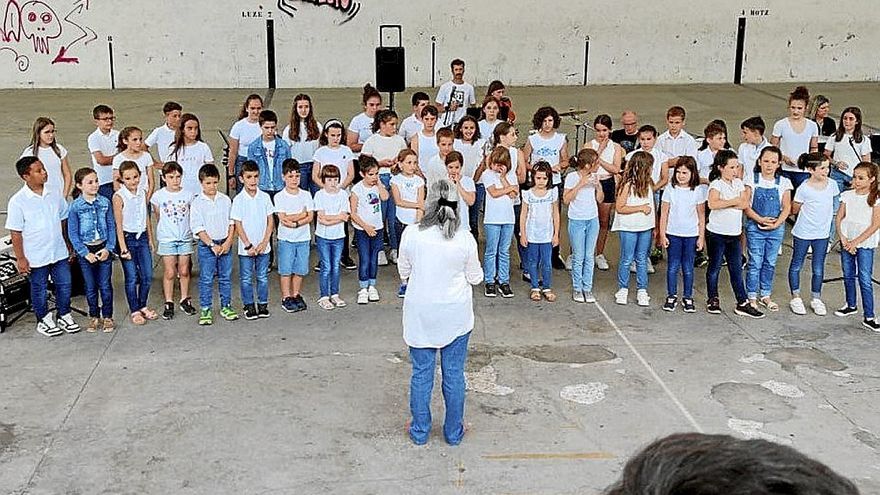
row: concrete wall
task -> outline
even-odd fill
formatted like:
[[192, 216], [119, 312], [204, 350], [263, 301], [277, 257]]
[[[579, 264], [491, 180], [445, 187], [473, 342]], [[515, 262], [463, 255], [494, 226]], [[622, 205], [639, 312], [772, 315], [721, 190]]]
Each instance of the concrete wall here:
[[452, 0], [283, 0], [262, 2], [251, 0], [126, 1], [122, 0], [0, 0], [0, 13], [5, 12], [0, 50], [0, 87], [111, 87], [109, 41], [112, 37], [115, 87], [265, 87], [267, 83], [266, 20], [274, 20], [277, 87], [357, 86], [374, 79], [374, 48], [378, 43], [378, 24], [402, 24], [409, 86], [431, 85], [431, 37], [436, 39], [436, 65], [433, 71], [437, 85], [448, 77], [448, 61], [457, 56], [467, 61], [467, 79], [483, 86], [495, 77], [515, 85], [574, 85], [583, 83], [585, 40], [590, 39], [587, 77], [590, 84], [673, 83], [716, 83], [733, 81], [738, 16], [747, 17], [743, 82], [875, 80], [879, 77], [873, 47], [880, 46], [875, 3], [869, 0], [852, 0], [840, 12], [817, 0], [757, 0], [748, 4], [717, 0], [641, 2], [514, 0], [498, 1]]

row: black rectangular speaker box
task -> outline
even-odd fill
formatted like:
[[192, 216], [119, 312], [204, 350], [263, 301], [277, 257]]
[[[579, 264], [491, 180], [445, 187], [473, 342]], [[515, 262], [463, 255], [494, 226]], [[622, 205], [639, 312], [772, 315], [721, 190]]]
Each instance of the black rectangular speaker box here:
[[404, 92], [406, 87], [405, 76], [405, 51], [403, 46], [396, 47], [377, 47], [375, 52], [376, 70], [376, 89], [381, 92]]

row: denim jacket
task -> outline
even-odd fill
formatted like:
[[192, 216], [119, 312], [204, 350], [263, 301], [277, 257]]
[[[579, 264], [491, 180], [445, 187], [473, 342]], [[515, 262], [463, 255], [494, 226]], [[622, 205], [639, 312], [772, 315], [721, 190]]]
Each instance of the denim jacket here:
[[269, 177], [268, 161], [262, 141], [262, 137], [255, 139], [248, 147], [247, 158], [254, 161], [259, 165], [260, 173], [258, 186], [260, 190], [267, 192], [274, 192], [284, 189], [284, 184], [282, 170], [282, 165], [285, 159], [291, 158], [290, 148], [287, 143], [276, 134], [273, 167], [273, 175], [271, 183]]
[[86, 243], [98, 240], [106, 242], [106, 248], [112, 253], [116, 248], [116, 233], [115, 220], [110, 201], [99, 194], [91, 204], [81, 196], [74, 200], [69, 208], [68, 225], [68, 235], [73, 248], [79, 256], [84, 257], [89, 253]]

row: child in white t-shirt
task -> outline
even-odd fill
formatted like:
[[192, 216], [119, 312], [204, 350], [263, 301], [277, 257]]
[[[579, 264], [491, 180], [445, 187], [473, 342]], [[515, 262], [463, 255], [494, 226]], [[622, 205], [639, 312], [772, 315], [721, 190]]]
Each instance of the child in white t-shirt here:
[[301, 179], [300, 163], [291, 158], [282, 162], [282, 171], [285, 188], [277, 193], [274, 198], [274, 210], [278, 217], [278, 266], [283, 309], [290, 313], [306, 310], [307, 306], [301, 294], [303, 278], [309, 273], [310, 224], [314, 215], [314, 204], [311, 196], [307, 191], [300, 189]]
[[193, 252], [192, 235], [190, 224], [190, 205], [195, 194], [181, 187], [183, 169], [176, 161], [166, 162], [163, 168], [163, 176], [167, 186], [152, 195], [150, 201], [154, 218], [157, 223], [156, 233], [157, 247], [156, 253], [162, 257], [164, 269], [163, 278], [164, 310], [162, 316], [166, 321], [174, 317], [174, 280], [178, 279], [180, 288], [180, 308], [186, 314], [191, 316], [196, 314], [189, 293], [189, 285], [191, 273], [190, 256]]
[[117, 152], [118, 138], [119, 132], [113, 128], [116, 118], [112, 109], [108, 106], [100, 104], [93, 108], [93, 116], [97, 129], [88, 136], [87, 143], [93, 167], [98, 175], [99, 183], [99, 194], [111, 199], [113, 194], [112, 159]]
[[[651, 173], [651, 177], [653, 184], [655, 212], [657, 216], [656, 221], [659, 222], [660, 209], [663, 190], [669, 181], [669, 165], [672, 157], [656, 146], [657, 130], [653, 125], [642, 125], [638, 131], [639, 148], [628, 153], [625, 157], [625, 161], [629, 161], [637, 151], [643, 151], [648, 153], [654, 158], [654, 162]], [[654, 247], [651, 251], [648, 260], [648, 273], [654, 273], [653, 264], [662, 260], [662, 250], [660, 240], [660, 229], [654, 229]]]
[[[419, 222], [424, 212], [425, 188], [425, 180], [415, 173], [418, 169], [417, 154], [408, 148], [399, 152], [397, 161], [400, 173], [391, 178], [391, 194], [395, 207], [395, 245], [399, 245], [404, 230], [409, 226]], [[398, 297], [404, 297], [406, 289], [406, 280], [401, 280], [398, 292]]]
[[[848, 107], [843, 110], [841, 117], [841, 124], [834, 135], [830, 136], [825, 145], [824, 153], [827, 158], [832, 159], [829, 177], [838, 183], [838, 188], [842, 192], [850, 188], [854, 169], [860, 162], [871, 162], [872, 147], [870, 139], [862, 130], [862, 117], [861, 110], [857, 107]], [[835, 216], [839, 208], [840, 200], [837, 196], [834, 205]], [[833, 242], [835, 225], [832, 225], [831, 239]]]
[[741, 123], [741, 135], [743, 142], [739, 145], [737, 153], [741, 164], [746, 171], [751, 170], [757, 163], [759, 153], [770, 144], [764, 136], [765, 129], [766, 129], [764, 120], [759, 115], [745, 120]]
[[148, 201], [152, 196], [154, 189], [154, 183], [152, 170], [154, 166], [153, 158], [144, 148], [142, 131], [136, 127], [126, 127], [119, 134], [119, 143], [117, 147], [119, 152], [113, 157], [112, 166], [113, 170], [114, 190], [118, 190], [121, 186], [119, 168], [123, 162], [127, 160], [135, 162], [141, 170], [141, 176], [143, 180], [139, 184], [140, 191], [143, 191]]
[[539, 161], [532, 166], [533, 187], [522, 192], [520, 244], [526, 248], [526, 269], [530, 276], [530, 300], [540, 302], [542, 294], [548, 302], [555, 302], [556, 296], [552, 289], [552, 248], [559, 245], [560, 215], [558, 205], [558, 189], [552, 186], [553, 169], [547, 161]]
[[846, 316], [857, 312], [856, 301], [856, 279], [861, 293], [864, 315], [863, 326], [875, 332], [880, 332], [880, 324], [876, 321], [874, 311], [872, 272], [874, 253], [880, 239], [878, 232], [880, 225], [880, 212], [877, 165], [870, 162], [862, 162], [853, 169], [853, 190], [847, 191], [841, 194], [841, 207], [838, 218], [839, 237], [841, 241], [841, 256], [846, 302], [844, 306], [834, 313], [839, 316]]
[[803, 154], [818, 151], [818, 144], [819, 128], [815, 121], [806, 118], [805, 114], [810, 98], [807, 88], [799, 85], [790, 95], [788, 101], [788, 108], [789, 116], [778, 121], [774, 124], [769, 144], [779, 147], [783, 155], [783, 175], [790, 179], [795, 190], [810, 176], [798, 167], [798, 159]]
[[229, 188], [235, 186], [236, 192], [240, 192], [242, 187], [240, 180], [242, 165], [247, 159], [247, 153], [250, 143], [259, 138], [261, 133], [259, 122], [259, 115], [263, 108], [263, 101], [261, 96], [256, 94], [249, 94], [241, 106], [237, 120], [233, 125], [229, 133], [229, 158], [228, 171], [230, 179]]
[[484, 231], [486, 235], [486, 244], [484, 256], [485, 297], [496, 297], [498, 290], [504, 298], [514, 297], [509, 285], [510, 277], [510, 244], [513, 237], [514, 219], [514, 200], [519, 194], [519, 188], [515, 170], [511, 169], [510, 151], [503, 146], [497, 146], [488, 157], [489, 168], [483, 172], [481, 179], [487, 191], [484, 218]]
[[792, 231], [793, 252], [788, 273], [789, 286], [792, 296], [790, 307], [793, 313], [800, 315], [806, 314], [804, 303], [800, 295], [800, 275], [808, 250], [812, 250], [811, 302], [810, 306], [816, 315], [823, 316], [828, 312], [820, 296], [824, 277], [824, 266], [829, 243], [830, 226], [833, 220], [833, 211], [834, 197], [839, 194], [837, 183], [829, 178], [830, 162], [818, 151], [800, 155], [797, 166], [802, 170], [806, 170], [810, 178], [802, 183], [795, 191], [792, 208], [792, 212], [798, 216]]
[[447, 177], [456, 187], [459, 197], [458, 208], [457, 212], [460, 220], [459, 229], [465, 231], [469, 230], [469, 212], [476, 199], [476, 187], [474, 181], [470, 177], [463, 173], [463, 164], [464, 159], [461, 153], [457, 151], [452, 151], [447, 155], [445, 160], [446, 164]]
[[389, 196], [387, 190], [379, 184], [379, 166], [374, 158], [367, 156], [362, 156], [359, 160], [359, 171], [363, 179], [352, 188], [349, 200], [350, 204], [352, 225], [354, 228], [359, 260], [358, 267], [359, 290], [356, 303], [361, 304], [379, 301], [379, 294], [375, 286], [378, 269], [378, 256], [383, 246], [383, 232], [382, 201], [386, 201]]
[[[271, 199], [267, 193], [259, 189], [259, 166], [255, 161], [247, 160], [242, 165], [241, 181], [243, 185], [242, 192], [236, 195], [233, 201], [230, 216], [234, 222], [236, 233], [239, 240], [238, 245], [240, 288], [246, 319], [268, 318], [270, 315], [268, 310], [269, 290], [268, 280], [269, 254], [271, 247], [271, 235], [274, 229], [273, 207]], [[253, 279], [256, 279], [256, 303], [255, 305]]]
[[565, 176], [563, 200], [568, 207], [567, 213], [568, 235], [572, 251], [571, 271], [572, 283], [572, 299], [576, 302], [596, 303], [593, 293], [594, 254], [599, 233], [598, 206], [604, 199], [604, 195], [597, 172], [599, 165], [599, 155], [595, 150], [584, 148], [579, 151], [576, 156], [570, 159], [570, 166], [576, 171]]
[[618, 267], [618, 290], [615, 295], [615, 303], [620, 304], [627, 304], [630, 269], [632, 262], [636, 265], [637, 302], [639, 306], [647, 306], [651, 303], [647, 292], [648, 284], [648, 259], [655, 222], [655, 211], [651, 174], [653, 167], [653, 156], [646, 152], [640, 150], [627, 162], [615, 194], [615, 215], [611, 230], [618, 232], [620, 239], [620, 259]]
[[339, 295], [340, 263], [346, 238], [344, 226], [350, 216], [349, 193], [340, 187], [340, 170], [336, 165], [328, 164], [322, 167], [319, 180], [323, 188], [315, 193], [314, 200], [314, 208], [317, 218], [315, 237], [320, 261], [319, 294], [318, 305], [323, 309], [328, 310], [345, 307], [346, 303]]
[[203, 165], [215, 162], [209, 146], [202, 139], [199, 118], [192, 114], [186, 113], [181, 116], [180, 128], [176, 136], [172, 149], [171, 157], [179, 164], [183, 172], [181, 187], [195, 196], [202, 190], [198, 178], [198, 173]]
[[475, 184], [476, 191], [475, 198], [468, 211], [469, 229], [476, 240], [479, 236], [479, 215], [485, 200], [485, 189], [482, 184], [476, 184], [477, 177], [476, 173], [484, 159], [486, 142], [482, 137], [477, 121], [474, 117], [465, 115], [455, 128], [456, 137], [452, 148], [463, 156], [462, 176], [470, 178]]
[[[322, 168], [331, 164], [337, 167], [338, 175], [338, 187], [347, 191], [355, 177], [354, 162], [354, 152], [347, 146], [342, 144], [346, 131], [342, 122], [336, 119], [330, 119], [324, 124], [319, 141], [320, 146], [313, 157], [312, 180], [318, 187], [323, 188], [322, 175]], [[349, 234], [347, 222], [342, 222], [345, 242], [342, 242], [341, 261], [343, 268], [350, 270], [357, 268], [357, 264], [351, 259], [349, 252]]]
[[682, 273], [682, 308], [685, 313], [696, 313], [693, 297], [694, 269], [695, 252], [702, 250], [705, 244], [705, 194], [700, 185], [700, 179], [695, 160], [689, 156], [675, 158], [673, 172], [662, 196], [659, 230], [660, 245], [667, 249], [667, 297], [662, 309], [666, 311], [674, 311], [678, 301], [678, 272]]
[[163, 105], [164, 123], [158, 127], [154, 128], [147, 137], [144, 142], [146, 149], [143, 151], [151, 152], [151, 148], [155, 146], [159, 161], [153, 163], [161, 169], [161, 164], [170, 160], [171, 148], [178, 128], [182, 113], [182, 107], [179, 103], [172, 101], [168, 101]]
[[22, 153], [20, 157], [31, 156], [36, 156], [43, 165], [48, 175], [46, 187], [56, 192], [65, 199], [69, 196], [73, 188], [72, 173], [69, 165], [66, 148], [57, 142], [55, 125], [53, 121], [46, 117], [39, 117], [34, 121], [31, 143]]

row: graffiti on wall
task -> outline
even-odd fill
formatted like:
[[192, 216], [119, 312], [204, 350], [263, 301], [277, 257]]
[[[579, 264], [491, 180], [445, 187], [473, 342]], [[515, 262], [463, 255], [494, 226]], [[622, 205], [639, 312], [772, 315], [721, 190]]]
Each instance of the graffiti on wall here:
[[281, 11], [294, 18], [294, 13], [298, 10], [294, 4], [299, 3], [305, 3], [319, 6], [328, 7], [345, 15], [345, 18], [338, 23], [339, 25], [344, 24], [352, 20], [359, 13], [361, 6], [360, 1], [346, 0], [278, 0], [277, 6]]
[[30, 67], [31, 57], [47, 60], [51, 64], [79, 64], [79, 59], [75, 53], [75, 46], [87, 44], [97, 39], [97, 34], [89, 27], [84, 25], [81, 18], [85, 12], [89, 10], [89, 0], [73, 0], [70, 8], [63, 17], [59, 16], [54, 8], [46, 2], [39, 0], [6, 0], [0, 35], [0, 52], [9, 52], [13, 54], [15, 63], [19, 71], [24, 72]]

